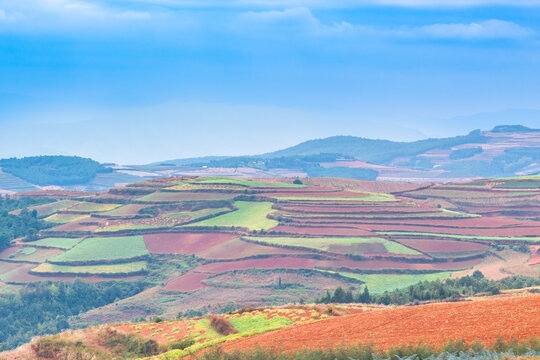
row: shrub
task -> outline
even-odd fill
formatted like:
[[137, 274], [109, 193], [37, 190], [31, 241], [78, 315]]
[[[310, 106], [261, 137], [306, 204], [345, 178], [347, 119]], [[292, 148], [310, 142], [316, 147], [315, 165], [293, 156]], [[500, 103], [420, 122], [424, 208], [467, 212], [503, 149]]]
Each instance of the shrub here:
[[226, 336], [231, 334], [238, 333], [238, 330], [234, 328], [234, 327], [230, 321], [221, 316], [214, 315], [210, 317], [210, 324], [215, 331], [220, 334]]
[[176, 349], [183, 350], [195, 344], [195, 340], [191, 339], [184, 339], [177, 342], [169, 344], [169, 349], [173, 350]]

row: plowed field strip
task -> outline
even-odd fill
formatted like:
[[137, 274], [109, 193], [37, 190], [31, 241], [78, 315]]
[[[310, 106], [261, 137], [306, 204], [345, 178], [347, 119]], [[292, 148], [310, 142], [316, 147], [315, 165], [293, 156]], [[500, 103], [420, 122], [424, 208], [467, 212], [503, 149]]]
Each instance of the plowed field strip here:
[[385, 349], [401, 344], [422, 342], [435, 345], [442, 345], [452, 339], [463, 339], [469, 342], [478, 339], [487, 345], [492, 345], [497, 337], [501, 336], [508, 340], [514, 337], [521, 340], [540, 336], [540, 295], [468, 302], [435, 304], [369, 312], [310, 323], [250, 337], [227, 343], [223, 347], [225, 351], [248, 349], [258, 346], [288, 351], [300, 350], [306, 347], [317, 349], [361, 342], [370, 343]]

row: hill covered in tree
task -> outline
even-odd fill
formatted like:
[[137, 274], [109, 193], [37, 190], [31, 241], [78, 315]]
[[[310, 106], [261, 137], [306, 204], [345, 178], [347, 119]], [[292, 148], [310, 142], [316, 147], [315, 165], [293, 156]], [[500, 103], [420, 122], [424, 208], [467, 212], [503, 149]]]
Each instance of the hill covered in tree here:
[[4, 173], [9, 173], [30, 183], [40, 185], [66, 185], [84, 183], [94, 179], [98, 173], [103, 173], [112, 172], [112, 169], [106, 167], [98, 162], [91, 159], [74, 156], [33, 156], [35, 157], [13, 158], [0, 160], [0, 167]]

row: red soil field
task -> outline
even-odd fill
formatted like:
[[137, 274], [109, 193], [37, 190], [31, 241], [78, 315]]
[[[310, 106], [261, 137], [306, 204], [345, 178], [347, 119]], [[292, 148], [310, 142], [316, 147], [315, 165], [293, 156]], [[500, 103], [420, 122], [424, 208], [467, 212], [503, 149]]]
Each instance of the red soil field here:
[[[28, 273], [29, 271], [37, 266], [36, 264], [21, 263], [12, 268], [9, 272], [2, 272], [2, 281], [13, 284], [24, 284], [33, 282], [50, 281], [58, 281], [71, 282], [80, 277], [72, 276], [39, 276]], [[112, 277], [90, 276], [84, 278], [85, 282], [119, 281], [128, 281], [142, 278], [145, 276], [134, 276]]]
[[237, 235], [225, 233], [160, 233], [156, 234], [143, 235], [146, 246], [151, 253], [162, 254], [195, 254], [209, 249], [215, 246], [230, 240], [234, 238]]
[[[484, 217], [480, 218], [448, 219], [441, 218], [433, 219], [424, 219], [420, 218], [408, 219], [357, 219], [358, 222], [387, 224], [422, 225], [426, 225], [446, 227], [473, 228], [487, 228], [485, 229], [493, 228], [516, 227], [540, 227], [540, 223], [536, 222], [514, 220], [506, 218], [494, 217]], [[426, 216], [430, 216], [427, 213]]]
[[458, 252], [485, 251], [488, 249], [488, 245], [463, 241], [435, 239], [396, 239], [395, 241], [412, 248], [416, 249], [420, 251], [429, 253], [432, 252], [436, 253], [449, 252], [449, 253]]
[[405, 213], [430, 213], [436, 210], [433, 210], [410, 206], [356, 206], [342, 207], [320, 206], [293, 206], [281, 205], [280, 207], [285, 211], [295, 212], [316, 213], [324, 214], [333, 213], [344, 213], [349, 214], [360, 213], [391, 214], [398, 213], [396, 214]]
[[[226, 200], [234, 198], [236, 194], [221, 193], [215, 192], [214, 193], [210, 192], [157, 192], [149, 195], [146, 195], [148, 200], [143, 200], [146, 202], [172, 202], [179, 201], [212, 200]], [[138, 200], [140, 200], [141, 196]]]
[[315, 266], [322, 268], [329, 268], [334, 269], [345, 268], [367, 270], [387, 270], [391, 269], [396, 270], [406, 269], [423, 270], [459, 270], [474, 266], [482, 261], [481, 258], [459, 261], [451, 260], [446, 262], [424, 263], [409, 263], [388, 258], [384, 259], [378, 259], [357, 261], [343, 257], [336, 260], [320, 260], [316, 261]]
[[474, 259], [463, 261], [454, 261], [431, 263], [410, 263], [388, 259], [367, 260], [357, 261], [351, 259], [344, 256], [338, 256], [333, 260], [319, 260], [296, 257], [273, 256], [268, 258], [258, 259], [251, 259], [235, 261], [217, 262], [199, 266], [187, 273], [170, 281], [164, 288], [168, 290], [187, 291], [195, 290], [205, 286], [203, 282], [209, 275], [222, 273], [234, 270], [243, 270], [252, 268], [259, 269], [275, 269], [279, 268], [296, 269], [311, 269], [315, 267], [326, 269], [338, 269], [343, 268], [373, 270], [394, 269], [439, 270], [457, 270], [467, 268], [475, 265], [481, 261], [481, 259]]
[[266, 193], [263, 195], [270, 197], [281, 197], [279, 196], [288, 197], [313, 197], [334, 198], [357, 198], [366, 197], [367, 195], [363, 193], [343, 191], [325, 192], [314, 192], [308, 193], [301, 191], [295, 192], [284, 192]]
[[279, 225], [269, 230], [277, 233], [294, 234], [322, 235], [345, 236], [373, 236], [374, 234], [370, 231], [366, 229], [364, 230], [359, 228], [349, 227], [335, 227], [327, 226], [329, 227], [321, 226], [314, 227], [293, 226]]
[[504, 298], [466, 302], [445, 303], [372, 311], [299, 325], [275, 331], [257, 335], [225, 343], [222, 347], [224, 351], [228, 352], [236, 350], [251, 349], [258, 346], [283, 351], [294, 351], [306, 348], [321, 349], [358, 343], [371, 343], [378, 347], [385, 349], [402, 344], [416, 344], [421, 341], [427, 344], [438, 346], [444, 345], [450, 340], [463, 339], [468, 342], [478, 339], [490, 347], [500, 335], [508, 341], [512, 338], [523, 340], [540, 336], [540, 294], [522, 297]]
[[165, 285], [164, 289], [169, 290], [181, 291], [184, 292], [196, 290], [205, 286], [202, 282], [204, 280], [208, 277], [209, 273], [202, 273], [190, 271], [185, 274], [172, 280]]
[[226, 259], [231, 260], [238, 259], [260, 255], [274, 255], [279, 254], [283, 255], [292, 254], [313, 254], [313, 251], [304, 250], [290, 249], [275, 247], [260, 245], [238, 239], [233, 239], [222, 243], [202, 252], [196, 252], [197, 256], [207, 259]]
[[216, 274], [234, 270], [243, 270], [251, 268], [260, 269], [287, 268], [292, 269], [311, 268], [315, 265], [315, 260], [302, 258], [288, 257], [271, 257], [272, 258], [242, 260], [226, 262], [217, 262], [199, 266], [185, 274], [172, 280], [166, 284], [165, 289], [169, 290], [186, 291], [196, 290], [205, 286], [202, 282], [211, 274]]
[[290, 269], [311, 268], [315, 265], [316, 261], [312, 259], [293, 257], [283, 257], [275, 256], [273, 257], [258, 259], [252, 259], [229, 262], [219, 262], [203, 265], [196, 268], [196, 271], [201, 272], [213, 273], [215, 274], [233, 270], [242, 270], [251, 268], [260, 269], [288, 268]]
[[406, 225], [393, 225], [371, 224], [366, 224], [364, 225], [357, 225], [358, 227], [367, 231], [371, 230], [375, 231], [414, 232], [439, 233], [442, 234], [465, 235], [488, 236], [505, 236], [509, 237], [516, 236], [538, 236], [540, 233], [540, 227], [513, 227], [501, 228], [481, 229], [461, 228], [437, 227]]
[[304, 183], [308, 185], [315, 185], [333, 187], [370, 192], [381, 193], [387, 193], [407, 191], [411, 191], [425, 187], [429, 184], [398, 182], [389, 182], [365, 180], [329, 178], [308, 178], [303, 180]]

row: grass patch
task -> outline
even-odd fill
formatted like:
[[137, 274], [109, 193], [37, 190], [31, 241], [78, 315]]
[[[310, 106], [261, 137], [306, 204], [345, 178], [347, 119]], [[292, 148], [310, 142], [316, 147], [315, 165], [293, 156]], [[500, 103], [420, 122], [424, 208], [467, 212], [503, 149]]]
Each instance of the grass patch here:
[[80, 242], [83, 239], [79, 238], [47, 238], [35, 241], [28, 244], [40, 247], [56, 248], [63, 249], [70, 249]]
[[112, 275], [117, 274], [122, 275], [126, 275], [143, 272], [147, 270], [147, 263], [144, 261], [136, 261], [138, 262], [116, 264], [98, 265], [73, 266], [67, 265], [60, 265], [48, 263], [44, 263], [31, 270], [33, 273], [52, 274], [70, 274], [93, 275], [101, 275], [99, 274]]
[[496, 185], [492, 187], [494, 188], [506, 188], [527, 189], [533, 189], [540, 188], [540, 180], [529, 180], [527, 181], [508, 181], [502, 184]]
[[270, 319], [269, 320], [267, 314], [256, 314], [248, 313], [235, 316], [235, 315], [230, 316], [228, 319], [233, 325], [240, 333], [250, 333], [256, 331], [267, 331], [274, 330], [293, 325], [293, 321], [287, 317], [283, 316], [275, 316]]
[[44, 220], [48, 222], [59, 224], [64, 224], [83, 219], [90, 217], [88, 216], [90, 215], [78, 214], [57, 213], [45, 218]]
[[278, 225], [278, 221], [267, 218], [267, 215], [272, 212], [272, 203], [268, 202], [251, 202], [239, 201], [234, 203], [237, 208], [235, 211], [193, 224], [189, 224], [188, 226], [199, 226], [238, 227], [244, 227], [251, 230], [268, 229]]
[[86, 212], [100, 212], [111, 211], [123, 205], [117, 204], [99, 203], [89, 202], [83, 201], [85, 202], [80, 202], [77, 204], [69, 208], [69, 211]]
[[142, 236], [133, 236], [129, 237], [115, 237], [89, 238], [84, 240], [73, 248], [49, 260], [53, 263], [57, 263], [61, 264], [68, 263], [89, 262], [94, 263], [124, 260], [141, 257], [149, 254]]
[[503, 241], [528, 241], [533, 242], [540, 241], [540, 237], [508, 237], [486, 236], [467, 235], [445, 234], [437, 233], [415, 232], [377, 232], [381, 234], [392, 235], [404, 235], [408, 236], [410, 235], [415, 236], [413, 235], [429, 236], [450, 238], [463, 239], [493, 240], [494, 241], [500, 240]]
[[[415, 255], [420, 255], [421, 253], [398, 243], [381, 238], [333, 238], [329, 237], [321, 238], [305, 238], [283, 237], [246, 237], [246, 239], [275, 245], [299, 247], [314, 249], [324, 251], [328, 251], [344, 253], [355, 253], [362, 252], [362, 245], [367, 244], [382, 244], [388, 253], [394, 254]], [[342, 251], [336, 251], [339, 247]]]
[[221, 212], [230, 211], [230, 209], [228, 208], [214, 208], [212, 209], [205, 209], [197, 211], [191, 212], [180, 212], [165, 214], [164, 216], [168, 218], [177, 218], [187, 216], [189, 216], [193, 221], [202, 217], [209, 216], [221, 213]]
[[67, 200], [61, 200], [51, 203], [33, 206], [28, 208], [29, 211], [36, 210], [38, 217], [45, 217], [53, 214], [61, 210], [63, 210], [75, 205], [79, 202], [78, 201], [65, 199]]

